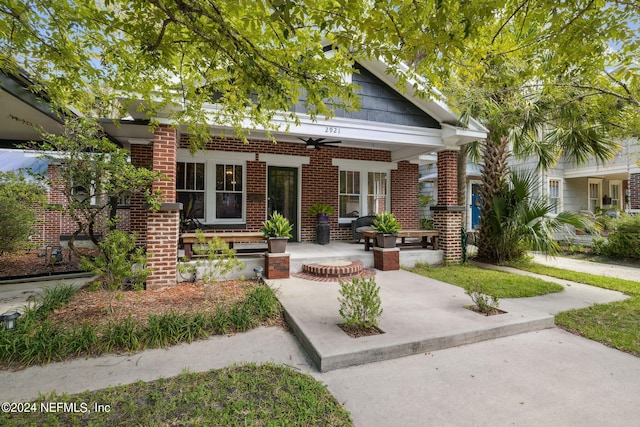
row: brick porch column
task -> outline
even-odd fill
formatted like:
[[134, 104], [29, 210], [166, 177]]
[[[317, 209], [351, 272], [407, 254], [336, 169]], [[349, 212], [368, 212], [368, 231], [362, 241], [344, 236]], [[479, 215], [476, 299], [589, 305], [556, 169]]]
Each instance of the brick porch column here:
[[153, 170], [160, 172], [165, 176], [162, 180], [155, 181], [152, 186], [153, 191], [158, 190], [162, 191], [162, 206], [158, 212], [148, 211], [146, 233], [148, 266], [152, 271], [147, 280], [147, 289], [155, 289], [165, 286], [174, 286], [177, 282], [177, 266], [179, 227], [179, 212], [182, 204], [176, 202], [176, 187], [175, 183], [177, 146], [177, 131], [170, 127], [162, 125], [155, 131], [152, 149], [152, 158]]
[[629, 209], [637, 210], [640, 209], [640, 173], [631, 173], [629, 176], [629, 206], [628, 204]]
[[462, 212], [465, 210], [464, 206], [458, 206], [457, 181], [457, 151], [451, 150], [438, 152], [437, 169], [438, 176], [437, 181], [437, 205], [431, 208], [434, 212], [434, 228], [439, 231], [439, 246], [444, 252], [444, 260], [450, 262], [460, 262], [462, 258], [462, 251], [460, 231], [462, 224]]

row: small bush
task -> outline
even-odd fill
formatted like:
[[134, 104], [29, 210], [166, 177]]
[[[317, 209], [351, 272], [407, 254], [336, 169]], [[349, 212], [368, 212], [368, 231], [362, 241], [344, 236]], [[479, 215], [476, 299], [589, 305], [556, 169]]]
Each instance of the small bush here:
[[108, 290], [112, 291], [123, 290], [129, 284], [135, 289], [142, 289], [145, 281], [150, 272], [146, 267], [146, 257], [143, 248], [136, 247], [136, 233], [131, 234], [120, 230], [113, 230], [108, 233], [103, 241], [99, 243], [101, 253], [93, 259], [86, 257], [82, 259], [80, 266], [83, 270], [89, 271], [101, 277]]
[[339, 313], [345, 321], [345, 326], [355, 326], [361, 328], [369, 328], [378, 325], [378, 318], [382, 314], [381, 299], [379, 295], [379, 287], [376, 283], [374, 278], [355, 278], [351, 281], [340, 281], [340, 293], [341, 297], [339, 298], [340, 306]]
[[465, 293], [470, 296], [470, 297], [480, 312], [487, 315], [493, 313], [498, 310], [499, 305], [499, 301], [496, 296], [487, 294], [483, 286], [476, 283], [472, 283], [472, 284], [465, 286]]
[[227, 275], [235, 271], [241, 270], [245, 267], [245, 263], [237, 258], [235, 249], [231, 249], [225, 241], [217, 237], [212, 240], [207, 242], [203, 232], [197, 229], [197, 238], [199, 242], [194, 248], [194, 252], [198, 255], [206, 255], [206, 261], [197, 261], [195, 269], [191, 268], [191, 264], [182, 267], [188, 273], [194, 271], [197, 273], [198, 267], [202, 267], [203, 271], [202, 280], [206, 283], [210, 283], [225, 279]]
[[619, 218], [615, 224], [615, 231], [608, 236], [608, 242], [600, 248], [604, 255], [614, 258], [640, 259], [640, 216], [635, 215]]

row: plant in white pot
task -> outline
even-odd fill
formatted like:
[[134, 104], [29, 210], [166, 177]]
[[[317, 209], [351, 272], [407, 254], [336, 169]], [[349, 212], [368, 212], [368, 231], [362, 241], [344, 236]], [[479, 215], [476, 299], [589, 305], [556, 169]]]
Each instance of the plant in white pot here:
[[383, 212], [378, 214], [377, 214], [375, 219], [371, 225], [372, 229], [377, 232], [376, 238], [377, 246], [384, 248], [392, 248], [396, 246], [397, 235], [401, 228], [399, 223], [391, 212]]
[[292, 225], [289, 220], [277, 211], [273, 211], [272, 215], [268, 220], [264, 222], [261, 231], [268, 240], [268, 249], [270, 253], [285, 253], [287, 241], [292, 237], [291, 230], [292, 232]]

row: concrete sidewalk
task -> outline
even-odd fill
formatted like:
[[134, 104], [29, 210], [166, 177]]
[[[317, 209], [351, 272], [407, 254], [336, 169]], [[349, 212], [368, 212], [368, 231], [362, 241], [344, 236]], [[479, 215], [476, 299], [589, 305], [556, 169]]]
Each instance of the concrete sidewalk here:
[[[336, 399], [350, 411], [357, 426], [411, 426], [418, 425], [471, 426], [520, 425], [552, 426], [563, 425], [598, 426], [606, 425], [636, 426], [640, 417], [640, 406], [637, 401], [637, 386], [640, 382], [640, 359], [552, 327], [450, 348], [434, 350], [416, 348], [418, 354], [325, 372], [318, 371], [295, 336], [278, 328], [261, 328], [233, 336], [216, 337], [186, 345], [150, 350], [130, 355], [113, 355], [34, 367], [15, 372], [0, 371], [0, 401], [37, 400], [38, 394], [54, 391], [72, 393], [176, 375], [184, 370], [205, 371], [243, 362], [272, 362], [288, 365], [303, 372], [307, 372], [326, 384]], [[458, 316], [480, 316], [462, 308], [452, 318], [451, 311], [469, 303], [460, 288], [423, 278], [404, 271], [378, 273], [378, 283], [382, 285], [384, 316], [407, 311], [409, 325], [381, 323], [388, 335], [385, 340], [396, 339], [398, 335], [411, 336], [435, 327], [443, 331], [459, 328]], [[318, 322], [314, 327], [329, 328], [333, 331], [326, 345], [339, 347], [343, 339], [332, 344], [337, 312], [337, 285], [318, 282], [303, 283], [290, 279], [274, 282], [285, 307], [293, 304], [309, 312], [307, 321]], [[558, 310], [624, 298], [621, 294], [587, 286], [583, 289], [570, 285], [565, 292], [541, 297], [505, 301], [501, 305], [515, 318], [533, 313], [546, 319]], [[433, 293], [409, 292], [402, 298], [403, 290], [411, 287], [428, 289]], [[439, 316], [424, 324], [422, 319], [427, 310]], [[472, 317], [475, 324], [504, 320]], [[314, 318], [320, 307], [326, 307], [325, 318]]]
[[640, 282], [640, 268], [611, 264], [581, 260], [564, 257], [551, 257], [536, 253], [532, 254], [534, 262], [553, 267], [580, 272], [603, 276], [635, 281]]

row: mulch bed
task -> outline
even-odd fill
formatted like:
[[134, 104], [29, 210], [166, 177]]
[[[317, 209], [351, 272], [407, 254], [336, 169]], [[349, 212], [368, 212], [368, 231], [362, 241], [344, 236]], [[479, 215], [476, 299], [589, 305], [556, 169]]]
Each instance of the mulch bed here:
[[45, 257], [39, 257], [38, 255], [45, 252], [36, 249], [23, 251], [13, 254], [3, 254], [0, 258], [0, 280], [8, 278], [25, 277], [37, 275], [48, 275], [56, 273], [73, 272], [79, 271], [79, 259], [73, 255], [69, 258], [70, 252], [67, 250], [62, 250], [63, 258], [61, 262], [56, 264], [50, 264]]
[[506, 314], [508, 312], [499, 309], [495, 309], [487, 313], [480, 311], [480, 309], [475, 305], [468, 305], [464, 307], [469, 310], [485, 316], [490, 316], [502, 314]]
[[362, 328], [355, 326], [348, 326], [344, 324], [338, 324], [339, 327], [348, 335], [353, 338], [357, 338], [378, 335], [383, 334], [385, 332], [375, 326], [367, 328]]

